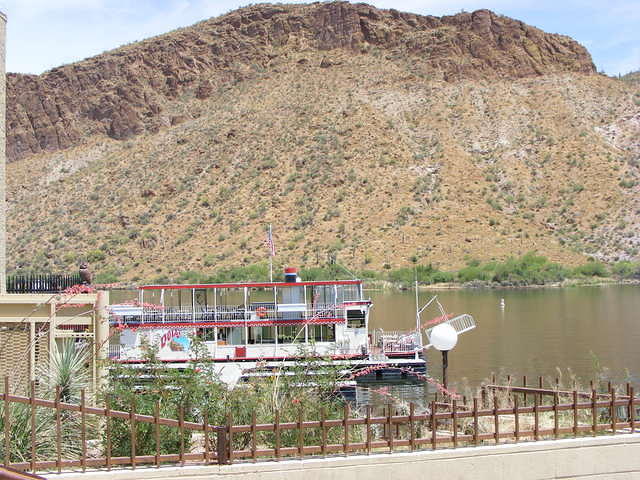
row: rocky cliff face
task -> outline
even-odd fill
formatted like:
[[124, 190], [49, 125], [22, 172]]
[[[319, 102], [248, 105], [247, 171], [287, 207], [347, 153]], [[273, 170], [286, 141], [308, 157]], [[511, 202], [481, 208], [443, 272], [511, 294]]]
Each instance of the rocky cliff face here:
[[77, 145], [89, 136], [97, 134], [121, 140], [146, 132], [157, 132], [162, 126], [180, 123], [182, 119], [167, 113], [167, 105], [194, 97], [203, 100], [213, 95], [222, 85], [235, 83], [259, 70], [269, 69], [278, 57], [305, 50], [347, 49], [355, 55], [376, 51], [391, 60], [413, 58], [420, 63], [423, 74], [449, 81], [474, 78], [516, 78], [566, 72], [594, 73], [595, 69], [587, 50], [568, 37], [548, 34], [521, 22], [483, 10], [439, 18], [377, 9], [367, 5], [336, 2], [327, 4], [297, 5], [260, 5], [246, 8], [164, 35], [131, 45], [73, 64], [60, 67], [38, 76], [8, 74], [7, 97], [7, 154], [10, 161], [44, 151], [54, 151]]

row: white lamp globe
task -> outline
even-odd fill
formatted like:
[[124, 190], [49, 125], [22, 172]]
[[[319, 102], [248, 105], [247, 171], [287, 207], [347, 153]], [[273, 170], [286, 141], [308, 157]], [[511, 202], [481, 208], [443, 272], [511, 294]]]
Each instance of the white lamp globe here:
[[431, 344], [439, 351], [448, 351], [454, 348], [457, 343], [458, 335], [455, 329], [451, 325], [443, 323], [436, 326], [431, 330], [430, 340]]

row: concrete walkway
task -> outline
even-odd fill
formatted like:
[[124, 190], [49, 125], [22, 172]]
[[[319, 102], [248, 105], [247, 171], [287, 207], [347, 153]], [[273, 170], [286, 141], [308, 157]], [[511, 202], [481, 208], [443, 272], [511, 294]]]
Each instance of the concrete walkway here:
[[186, 479], [191, 480], [236, 480], [376, 480], [395, 479], [412, 480], [455, 479], [528, 480], [565, 479], [584, 480], [640, 480], [640, 434], [621, 434], [613, 436], [588, 437], [577, 439], [553, 440], [506, 445], [474, 447], [409, 453], [379, 454], [319, 459], [275, 461], [255, 463], [241, 463], [225, 466], [199, 466], [128, 469], [96, 472], [51, 474], [45, 475], [50, 480], [129, 480], [137, 479], [156, 480]]

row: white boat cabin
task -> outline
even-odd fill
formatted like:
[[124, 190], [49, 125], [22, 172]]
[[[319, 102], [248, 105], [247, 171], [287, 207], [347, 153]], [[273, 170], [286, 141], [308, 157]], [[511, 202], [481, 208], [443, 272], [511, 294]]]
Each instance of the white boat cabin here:
[[284, 282], [207, 284], [197, 285], [150, 285], [139, 287], [139, 299], [133, 304], [111, 305], [111, 326], [113, 333], [110, 348], [110, 357], [123, 362], [141, 362], [145, 357], [145, 348], [150, 345], [157, 348], [159, 360], [167, 362], [185, 362], [194, 356], [194, 338], [198, 337], [206, 348], [205, 356], [215, 361], [253, 361], [287, 359], [295, 359], [303, 345], [320, 355], [348, 359], [367, 358], [370, 352], [369, 313], [373, 302], [364, 299], [362, 280], [321, 281], [301, 281], [294, 268], [285, 269]]

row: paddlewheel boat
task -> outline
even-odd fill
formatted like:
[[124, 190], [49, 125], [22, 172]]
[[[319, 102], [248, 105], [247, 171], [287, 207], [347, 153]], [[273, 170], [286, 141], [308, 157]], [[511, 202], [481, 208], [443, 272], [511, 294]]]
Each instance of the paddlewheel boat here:
[[411, 332], [397, 332], [369, 331], [369, 316], [372, 305], [371, 299], [364, 299], [362, 280], [302, 281], [294, 268], [287, 268], [282, 282], [205, 284], [197, 285], [148, 285], [139, 287], [139, 299], [133, 304], [111, 305], [111, 332], [110, 356], [114, 361], [143, 364], [149, 346], [156, 348], [159, 360], [179, 367], [195, 357], [194, 338], [200, 338], [205, 348], [204, 357], [217, 364], [237, 364], [243, 372], [280, 368], [300, 360], [301, 351], [342, 362], [350, 368], [385, 364], [393, 368], [408, 367], [425, 372], [422, 337], [418, 330]]

